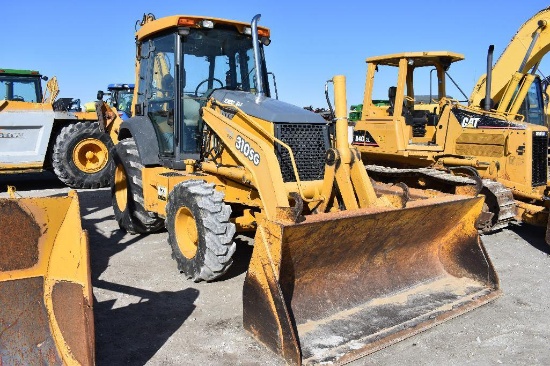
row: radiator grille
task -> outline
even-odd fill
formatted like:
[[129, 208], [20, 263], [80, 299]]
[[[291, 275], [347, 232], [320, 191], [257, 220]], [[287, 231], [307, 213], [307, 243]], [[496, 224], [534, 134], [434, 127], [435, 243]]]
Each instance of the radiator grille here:
[[[276, 124], [275, 129], [276, 137], [285, 143], [292, 149], [298, 170], [300, 180], [307, 181], [318, 180], [323, 179], [326, 150], [330, 148], [329, 142], [328, 129], [327, 125], [319, 124]], [[277, 143], [276, 145], [276, 152], [283, 177], [284, 182], [296, 182], [296, 178], [292, 166], [291, 160], [288, 151]]]
[[542, 136], [536, 136], [536, 131], [533, 134], [533, 145], [532, 168], [532, 187], [546, 185], [547, 180], [548, 168], [548, 137], [546, 134]]

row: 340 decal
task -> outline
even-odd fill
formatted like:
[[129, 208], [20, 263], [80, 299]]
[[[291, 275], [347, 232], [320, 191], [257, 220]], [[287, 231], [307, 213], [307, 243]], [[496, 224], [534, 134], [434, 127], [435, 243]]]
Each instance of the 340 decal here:
[[251, 147], [249, 143], [245, 141], [242, 137], [238, 135], [236, 138], [236, 141], [235, 145], [238, 150], [242, 153], [251, 161], [257, 166], [260, 162], [260, 155]]

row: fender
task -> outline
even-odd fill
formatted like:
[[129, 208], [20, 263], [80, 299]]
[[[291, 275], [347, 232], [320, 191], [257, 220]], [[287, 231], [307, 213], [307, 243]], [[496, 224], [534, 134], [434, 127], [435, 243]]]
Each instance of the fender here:
[[128, 119], [121, 124], [118, 136], [119, 141], [126, 138], [133, 137], [135, 140], [142, 162], [144, 166], [157, 165], [161, 165], [161, 162], [159, 158], [159, 150], [156, 132], [149, 118], [142, 116], [136, 116]]

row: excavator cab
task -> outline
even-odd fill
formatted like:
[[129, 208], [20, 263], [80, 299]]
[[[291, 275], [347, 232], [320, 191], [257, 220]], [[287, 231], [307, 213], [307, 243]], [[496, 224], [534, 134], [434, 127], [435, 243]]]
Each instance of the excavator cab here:
[[[537, 74], [529, 85], [523, 86], [527, 91], [523, 100], [520, 105], [517, 113], [523, 117], [525, 121], [528, 121], [529, 123], [541, 126], [547, 126], [546, 122], [545, 105], [543, 87], [541, 79]], [[519, 87], [516, 88], [516, 95], [521, 91]]]

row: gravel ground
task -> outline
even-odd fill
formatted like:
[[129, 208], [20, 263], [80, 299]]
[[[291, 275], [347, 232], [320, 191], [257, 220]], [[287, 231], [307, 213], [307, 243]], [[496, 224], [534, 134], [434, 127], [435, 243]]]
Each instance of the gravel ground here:
[[[182, 277], [170, 255], [166, 231], [146, 236], [135, 236], [122, 233], [114, 220], [109, 189], [78, 190], [81, 205], [82, 225], [89, 232], [90, 240], [96, 331], [96, 360], [98, 366], [123, 364], [138, 365], [284, 365], [283, 361], [255, 341], [242, 327], [242, 287], [245, 273], [252, 250], [250, 238], [241, 237], [235, 261], [228, 274], [214, 283], [194, 283]], [[499, 365], [550, 365], [550, 325], [548, 320], [550, 292], [545, 277], [550, 271], [550, 248], [544, 243], [544, 229], [515, 225], [482, 239], [499, 276], [503, 295], [491, 303], [352, 363], [350, 365]], [[69, 189], [61, 185], [52, 175], [45, 173], [0, 178], [0, 190], [5, 193], [7, 183], [16, 185], [20, 196], [47, 196], [65, 194]]]

